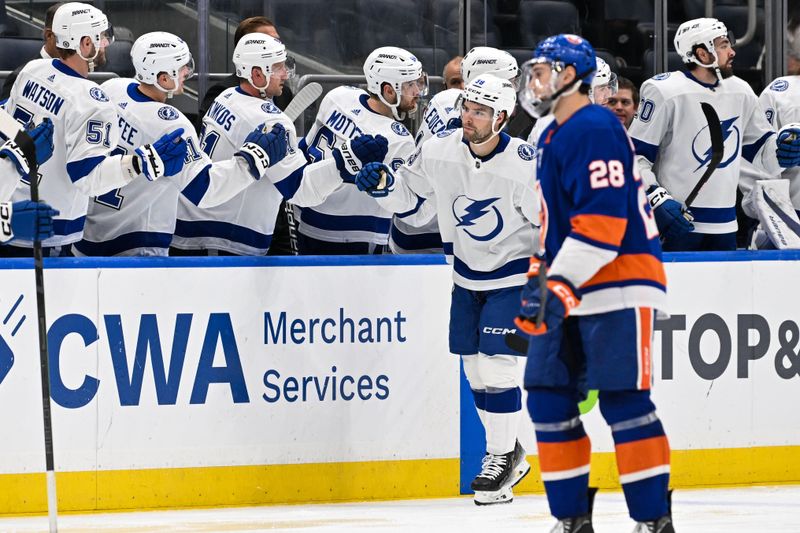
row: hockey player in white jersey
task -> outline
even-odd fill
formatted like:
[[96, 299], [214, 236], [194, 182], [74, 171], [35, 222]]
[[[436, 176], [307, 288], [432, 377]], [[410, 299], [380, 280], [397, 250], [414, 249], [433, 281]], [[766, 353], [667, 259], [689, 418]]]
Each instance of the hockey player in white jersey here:
[[183, 169], [173, 176], [151, 183], [141, 176], [125, 186], [93, 199], [89, 206], [83, 239], [74, 245], [75, 255], [105, 256], [124, 255], [146, 255], [167, 256], [175, 228], [179, 194], [183, 194], [187, 201], [202, 208], [218, 205], [230, 199], [262, 176], [262, 166], [254, 161], [267, 155], [269, 165], [276, 165], [286, 154], [286, 134], [281, 126], [265, 135], [260, 128], [251, 133], [240, 148], [230, 159], [213, 162], [200, 148], [200, 143], [187, 117], [166, 102], [173, 94], [182, 94], [184, 81], [191, 76], [195, 66], [188, 46], [181, 38], [166, 32], [152, 32], [140, 36], [133, 45], [131, 55], [136, 72], [136, 80], [109, 80], [100, 87], [116, 105], [119, 116], [120, 140], [115, 153], [129, 153], [141, 144], [154, 141], [176, 127], [184, 128], [188, 151]]
[[[426, 208], [405, 214], [398, 214], [393, 218], [389, 244], [391, 251], [396, 254], [407, 253], [442, 253], [442, 246], [435, 214], [426, 212]], [[460, 110], [456, 108], [456, 102], [463, 92], [461, 89], [447, 89], [436, 94], [430, 101], [425, 109], [422, 122], [415, 138], [415, 142], [417, 146], [442, 131], [461, 127]], [[507, 52], [490, 47], [474, 47], [466, 54], [461, 63], [461, 75], [465, 84], [482, 74], [491, 73], [498, 77], [510, 80], [516, 84], [519, 72], [516, 60]]]
[[535, 154], [532, 146], [501, 131], [516, 104], [516, 90], [510, 81], [486, 74], [473, 79], [466, 87], [459, 105], [463, 128], [443, 131], [417, 148], [407, 164], [395, 170], [381, 164], [366, 164], [356, 178], [357, 187], [375, 197], [383, 207], [394, 212], [404, 212], [415, 206], [420, 198], [430, 198], [435, 204], [445, 252], [453, 265], [454, 284], [450, 318], [450, 351], [461, 356], [479, 416], [486, 431], [486, 454], [482, 470], [472, 483], [476, 505], [509, 502], [514, 495], [511, 489], [529, 470], [524, 450], [516, 439], [521, 405], [520, 377], [524, 360], [513, 353], [504, 343], [504, 332], [516, 330], [513, 322], [521, 287], [525, 284], [530, 255], [536, 247], [539, 204], [534, 181]]
[[[682, 23], [676, 34], [673, 44], [685, 63], [686, 70], [659, 74], [642, 84], [640, 107], [629, 131], [636, 149], [639, 172], [648, 188], [648, 195], [662, 238], [664, 251], [734, 250], [736, 246], [736, 194], [742, 157], [769, 174], [776, 174], [784, 167], [797, 166], [798, 160], [790, 154], [800, 149], [800, 136], [793, 134], [798, 128], [788, 127], [778, 133], [777, 137], [759, 108], [756, 96], [748, 84], [733, 75], [734, 50], [725, 25], [714, 18], [701, 18]], [[712, 152], [709, 124], [701, 109], [701, 103], [711, 104], [719, 116], [724, 149], [720, 163], [687, 211], [683, 203], [711, 162]]]
[[194, 205], [185, 195], [181, 196], [173, 246], [183, 250], [209, 250], [238, 255], [265, 255], [269, 248], [281, 199], [285, 198], [300, 206], [317, 205], [347, 180], [352, 181], [357, 170], [346, 168], [346, 162], [382, 160], [386, 152], [385, 141], [365, 134], [340, 148], [348, 153], [343, 157], [336, 151], [338, 158], [310, 165], [298, 147], [294, 125], [284, 113], [274, 105], [272, 98], [281, 94], [284, 83], [294, 72], [284, 44], [267, 34], [253, 33], [241, 38], [232, 56], [237, 75], [242, 80], [239, 87], [229, 88], [218, 96], [203, 119], [202, 150], [215, 161], [230, 159], [254, 128], [264, 123], [266, 127], [285, 128], [288, 139], [288, 153], [281, 162], [264, 170], [265, 177], [228, 201], [215, 207], [203, 208]]
[[[54, 17], [53, 28], [58, 44], [60, 59], [31, 61], [20, 73], [12, 89], [6, 108], [13, 117], [24, 124], [49, 117], [54, 123], [54, 153], [50, 160], [40, 167], [40, 194], [42, 199], [52, 204], [60, 213], [54, 222], [54, 236], [42, 242], [45, 255], [69, 254], [69, 245], [81, 239], [89, 197], [102, 194], [122, 186], [143, 174], [149, 181], [177, 173], [182, 166], [186, 152], [186, 143], [180, 138], [181, 130], [176, 130], [153, 144], [138, 147], [129, 155], [112, 155], [111, 151], [117, 144], [119, 135], [117, 114], [113, 105], [105, 94], [96, 84], [85, 77], [93, 67], [94, 60], [109, 42], [107, 17], [92, 5], [72, 2], [60, 6]], [[31, 255], [31, 241], [18, 241], [0, 251], [3, 255]], [[19, 200], [31, 197], [28, 182], [24, 181], [17, 186], [12, 199]], [[10, 252], [15, 245], [23, 247]]]
[[[321, 102], [315, 122], [300, 144], [310, 161], [318, 161], [332, 157], [331, 151], [356, 136], [364, 133], [383, 136], [388, 140], [388, 153], [384, 161], [393, 168], [399, 168], [414, 151], [413, 138], [400, 120], [416, 109], [419, 98], [427, 93], [427, 78], [419, 61], [408, 51], [395, 47], [384, 47], [374, 50], [367, 58], [363, 67], [367, 82], [367, 92], [354, 87], [339, 87], [329, 92]], [[315, 207], [296, 210], [298, 221], [298, 247], [301, 254], [379, 254], [386, 250], [392, 215], [367, 195], [360, 194], [352, 185], [346, 184], [329, 197], [325, 202]]]

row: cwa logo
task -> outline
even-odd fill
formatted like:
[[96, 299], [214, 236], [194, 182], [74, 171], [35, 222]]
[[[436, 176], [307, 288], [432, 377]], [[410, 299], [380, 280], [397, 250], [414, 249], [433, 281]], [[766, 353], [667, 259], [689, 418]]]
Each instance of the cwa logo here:
[[456, 227], [461, 229], [471, 238], [478, 241], [489, 241], [498, 235], [504, 227], [503, 219], [497, 207], [492, 204], [501, 198], [497, 197], [481, 200], [472, 199], [464, 195], [459, 195], [452, 203], [452, 213], [458, 222]]

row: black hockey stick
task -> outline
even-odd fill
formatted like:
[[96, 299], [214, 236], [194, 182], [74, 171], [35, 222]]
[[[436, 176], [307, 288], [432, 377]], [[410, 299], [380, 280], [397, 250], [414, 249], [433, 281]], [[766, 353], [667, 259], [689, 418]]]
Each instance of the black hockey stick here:
[[[544, 253], [538, 254], [539, 262], [538, 280], [540, 292], [540, 307], [537, 314], [536, 321], [536, 327], [540, 328], [544, 320], [545, 311], [545, 307], [547, 300], [547, 261]], [[529, 341], [526, 337], [515, 332], [509, 332], [504, 335], [504, 340], [507, 347], [523, 355], [527, 355], [529, 345]]]
[[694, 201], [702, 188], [717, 168], [723, 157], [724, 153], [724, 144], [720, 121], [718, 116], [715, 110], [711, 104], [705, 102], [701, 102], [701, 107], [707, 121], [709, 130], [711, 146], [711, 158], [706, 169], [690, 193], [686, 198], [684, 204], [687, 210]]
[[[40, 359], [43, 411], [44, 438], [46, 461], [46, 476], [49, 525], [51, 533], [57, 531], [57, 507], [56, 484], [54, 466], [53, 439], [50, 396], [49, 366], [43, 273], [43, 256], [41, 242], [36, 237], [33, 244], [36, 296], [37, 300], [38, 330], [40, 349]], [[29, 169], [28, 177], [30, 182], [31, 196], [31, 202], [39, 202], [38, 181], [38, 167], [34, 141], [20, 124], [4, 111], [0, 110], [0, 131], [19, 146], [27, 162]]]

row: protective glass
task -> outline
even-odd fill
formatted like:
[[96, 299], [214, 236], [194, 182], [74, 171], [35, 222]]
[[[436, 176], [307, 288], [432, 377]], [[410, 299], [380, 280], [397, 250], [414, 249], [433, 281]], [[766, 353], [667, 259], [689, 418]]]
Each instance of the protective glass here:
[[276, 63], [271, 66], [271, 77], [290, 79], [295, 76], [296, 61], [292, 56], [288, 56], [284, 62]]
[[618, 90], [618, 80], [616, 74], [612, 72], [609, 79], [608, 83], [590, 88], [590, 97], [595, 104], [601, 105], [605, 105], [610, 97], [616, 94]]
[[108, 46], [113, 43], [115, 39], [113, 26], [109, 23], [108, 28], [100, 33], [100, 38], [99, 47], [104, 48]]
[[403, 82], [401, 85], [400, 92], [401, 96], [414, 97], [422, 97], [428, 95], [428, 81], [427, 74], [423, 72], [419, 79]]

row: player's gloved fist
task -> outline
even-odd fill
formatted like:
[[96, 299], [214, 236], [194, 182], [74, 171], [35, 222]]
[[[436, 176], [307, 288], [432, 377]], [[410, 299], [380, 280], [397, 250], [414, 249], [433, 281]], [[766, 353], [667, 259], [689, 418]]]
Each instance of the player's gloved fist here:
[[284, 126], [277, 122], [268, 132], [264, 124], [256, 128], [247, 136], [243, 145], [235, 155], [241, 156], [247, 161], [250, 172], [256, 180], [260, 179], [266, 169], [278, 163], [286, 156], [288, 149], [288, 137]]
[[53, 218], [60, 212], [51, 208], [48, 204], [42, 202], [36, 203], [28, 200], [12, 203], [8, 202], [0, 203], [0, 242], [7, 242], [15, 238], [27, 241], [44, 240], [54, 235]]
[[359, 190], [366, 192], [373, 197], [378, 198], [387, 196], [394, 186], [395, 179], [389, 167], [382, 163], [378, 162], [366, 163], [358, 173], [355, 178], [355, 183]]
[[184, 165], [187, 154], [187, 143], [181, 136], [184, 131], [182, 127], [163, 136], [154, 143], [141, 146], [134, 150], [134, 169], [138, 163], [137, 171], [145, 176], [148, 180], [153, 181], [165, 176], [171, 176], [180, 172]]
[[447, 124], [445, 129], [448, 130], [453, 129], [457, 129], [462, 127], [462, 121], [460, 117], [459, 115], [459, 117], [455, 117], [450, 119]]
[[[46, 162], [52, 156], [53, 150], [53, 124], [50, 119], [45, 118], [42, 123], [35, 127], [30, 126], [25, 130], [34, 142], [37, 164], [40, 165]], [[4, 157], [10, 159], [14, 164], [17, 170], [21, 176], [27, 176], [30, 171], [28, 162], [21, 149], [13, 140], [9, 140], [0, 147], [0, 157]]]
[[373, 136], [368, 134], [364, 134], [353, 139], [346, 141], [337, 149], [332, 152], [338, 169], [343, 180], [350, 183], [354, 182], [354, 178], [365, 165], [372, 162], [382, 162], [385, 158], [388, 152], [388, 140], [382, 135]]
[[779, 163], [781, 167], [786, 168], [794, 167], [800, 165], [800, 123], [793, 123], [785, 126], [778, 132], [776, 143], [777, 143], [776, 154]]
[[540, 335], [559, 326], [574, 308], [578, 306], [581, 300], [581, 294], [569, 281], [560, 276], [553, 276], [547, 279], [547, 293], [545, 301], [544, 317], [541, 325], [537, 327], [536, 322], [541, 306], [541, 291], [538, 276], [529, 278], [522, 290], [520, 313], [514, 320], [515, 324], [524, 332], [530, 335]]
[[662, 236], [666, 239], [674, 239], [682, 237], [693, 231], [695, 226], [692, 223], [693, 217], [690, 211], [683, 209], [682, 205], [678, 202], [662, 187], [657, 186], [653, 186], [648, 190], [647, 197], [655, 217], [657, 226]]

